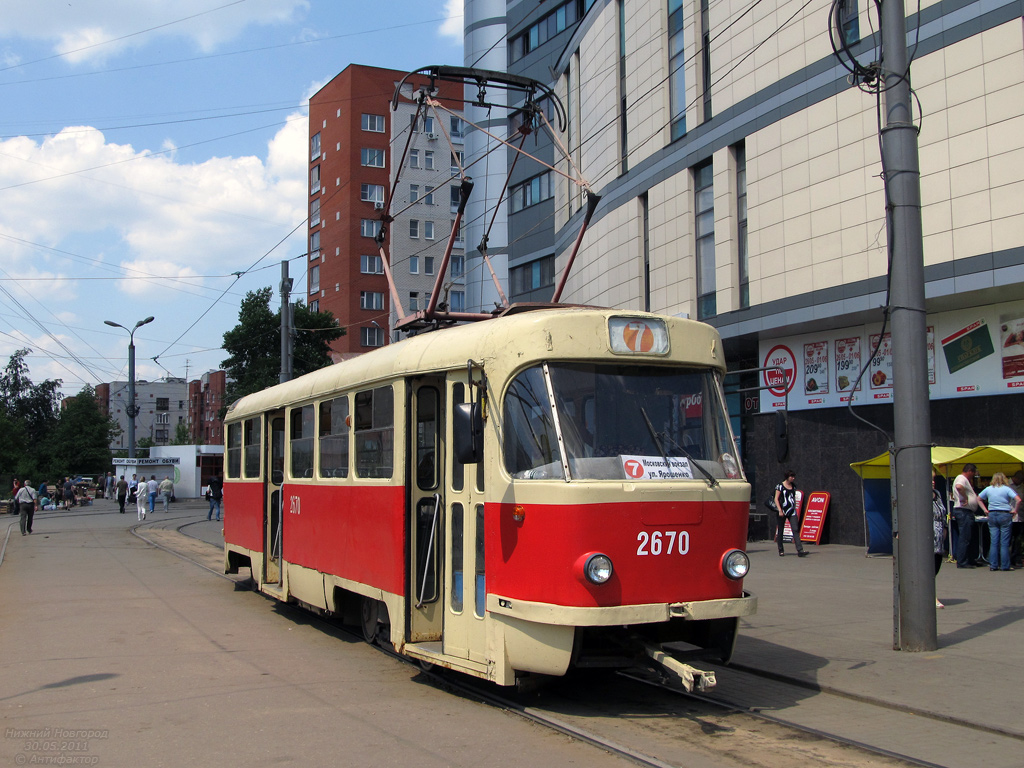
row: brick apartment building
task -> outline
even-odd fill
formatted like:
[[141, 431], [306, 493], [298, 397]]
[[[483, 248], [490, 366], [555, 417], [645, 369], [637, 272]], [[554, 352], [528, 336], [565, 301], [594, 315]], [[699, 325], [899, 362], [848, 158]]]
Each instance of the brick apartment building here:
[[[444, 131], [461, 144], [462, 124], [460, 117], [445, 115], [450, 121], [442, 127], [433, 125], [433, 116], [411, 123], [415, 111], [406, 98], [399, 112], [393, 114], [390, 102], [398, 83], [408, 73], [353, 64], [348, 66], [310, 99], [310, 167], [308, 243], [307, 304], [314, 311], [330, 311], [347, 333], [331, 346], [338, 360], [387, 344], [394, 309], [375, 238], [410, 130], [414, 139], [404, 165], [414, 173], [396, 192], [391, 213], [403, 212], [391, 225], [385, 245], [406, 312], [423, 307], [434, 282], [433, 263], [439, 264], [451, 227], [450, 203], [451, 153]], [[464, 293], [461, 287], [462, 251], [454, 260], [454, 285], [449, 287], [449, 301], [463, 301]], [[439, 98], [462, 98], [453, 84], [440, 84]], [[411, 97], [415, 89], [428, 83], [425, 78], [410, 78], [402, 94]]]
[[189, 382], [188, 389], [188, 416], [192, 441], [199, 445], [219, 445], [223, 443], [223, 422], [219, 414], [225, 404], [226, 372], [220, 369], [203, 374], [200, 379]]

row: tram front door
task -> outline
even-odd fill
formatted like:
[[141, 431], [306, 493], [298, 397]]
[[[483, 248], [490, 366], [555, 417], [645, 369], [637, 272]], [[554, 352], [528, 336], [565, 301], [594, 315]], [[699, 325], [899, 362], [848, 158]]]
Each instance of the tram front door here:
[[281, 580], [283, 499], [285, 422], [283, 412], [269, 416], [269, 432], [270, 438], [267, 442], [267, 454], [265, 464], [267, 474], [265, 506], [264, 545], [264, 584], [280, 584]]

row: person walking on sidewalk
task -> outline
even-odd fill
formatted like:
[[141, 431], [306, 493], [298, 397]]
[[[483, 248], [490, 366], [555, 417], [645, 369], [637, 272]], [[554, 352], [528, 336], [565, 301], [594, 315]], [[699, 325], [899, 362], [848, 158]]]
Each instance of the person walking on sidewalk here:
[[[946, 506], [941, 494], [936, 487], [936, 477], [933, 469], [932, 480], [933, 533], [935, 576], [938, 575], [943, 560], [947, 553], [947, 513]], [[936, 597], [935, 603], [937, 608], [945, 608], [944, 604]]]
[[975, 517], [978, 507], [978, 497], [973, 486], [973, 480], [977, 473], [977, 467], [973, 464], [969, 463], [964, 465], [962, 473], [955, 478], [953, 485], [953, 498], [954, 502], [953, 517], [958, 535], [954, 556], [958, 568], [972, 568], [977, 567], [969, 561], [969, 550], [975, 523]]
[[122, 474], [116, 485], [116, 494], [119, 507], [119, 513], [124, 514], [125, 512], [125, 506], [128, 495], [128, 484]]
[[991, 571], [1001, 570], [1005, 571], [1014, 570], [1010, 562], [1010, 537], [1012, 516], [1017, 510], [1022, 498], [1008, 485], [1005, 473], [997, 472], [992, 476], [990, 484], [978, 496], [978, 503], [987, 515], [990, 534], [989, 562]]
[[216, 511], [216, 520], [221, 521], [221, 503], [223, 495], [223, 482], [217, 473], [211, 480], [208, 487], [207, 498], [210, 502], [210, 506], [208, 514], [208, 521], [211, 520], [215, 509]]
[[163, 504], [163, 511], [168, 513], [168, 506], [173, 496], [174, 486], [173, 481], [167, 476], [159, 483], [159, 492], [162, 498]]
[[156, 498], [159, 490], [159, 485], [155, 478], [155, 475], [151, 475], [150, 480], [146, 481], [146, 493], [148, 501], [148, 509], [149, 513], [154, 513], [155, 511]]
[[796, 505], [795, 471], [791, 470], [786, 470], [783, 481], [776, 486], [774, 499], [778, 515], [777, 540], [779, 556], [784, 556], [784, 538], [785, 522], [789, 521], [793, 534], [793, 538], [798, 557], [803, 557], [807, 555], [799, 538], [799, 511]]
[[31, 486], [30, 481], [26, 479], [19, 490], [16, 497], [19, 506], [20, 514], [20, 529], [23, 536], [32, 533], [33, 520], [37, 504], [37, 493]]

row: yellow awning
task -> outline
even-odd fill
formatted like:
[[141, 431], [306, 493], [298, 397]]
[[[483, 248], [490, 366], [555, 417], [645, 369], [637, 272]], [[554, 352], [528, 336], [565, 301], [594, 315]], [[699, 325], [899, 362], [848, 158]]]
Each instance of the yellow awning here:
[[959, 474], [965, 464], [970, 463], [976, 465], [979, 476], [988, 478], [997, 472], [1003, 472], [1009, 479], [1016, 471], [1024, 469], [1024, 445], [990, 445], [977, 447], [958, 456], [950, 462], [950, 475]]
[[[931, 461], [933, 466], [938, 473], [944, 475], [949, 474], [949, 470], [956, 468], [957, 474], [962, 464], [959, 457], [963, 456], [968, 449], [958, 447], [934, 446], [931, 450]], [[890, 479], [890, 455], [888, 451], [871, 459], [850, 464], [851, 468], [863, 479]], [[1024, 446], [1019, 447], [1024, 453]]]

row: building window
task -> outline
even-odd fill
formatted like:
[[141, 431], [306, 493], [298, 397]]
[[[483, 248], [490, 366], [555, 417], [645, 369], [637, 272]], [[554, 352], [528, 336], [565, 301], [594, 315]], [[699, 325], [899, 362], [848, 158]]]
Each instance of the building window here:
[[317, 299], [311, 301], [309, 307], [312, 312], [319, 312], [319, 300]]
[[318, 131], [311, 139], [311, 161], [316, 160], [321, 155], [321, 135]]
[[419, 293], [414, 291], [409, 293], [409, 307], [410, 311], [417, 311], [419, 308], [418, 304], [419, 300]]
[[465, 311], [465, 292], [456, 290], [457, 291], [452, 291], [450, 299], [451, 303], [450, 311], [455, 312], [461, 312]]
[[361, 274], [384, 274], [382, 258], [378, 255], [361, 255]]
[[361, 219], [361, 236], [366, 237], [375, 238], [379, 231], [382, 222], [371, 219]]
[[368, 202], [379, 203], [383, 204], [384, 200], [384, 185], [366, 184], [361, 185], [361, 201]]
[[670, 105], [671, 137], [673, 141], [686, 134], [685, 50], [683, 0], [668, 0], [668, 41], [669, 63], [669, 93]]
[[425, 116], [423, 119], [423, 124], [424, 132], [428, 134], [434, 134], [434, 118], [430, 116]]
[[385, 130], [385, 119], [383, 115], [366, 114], [362, 114], [361, 123], [361, 127], [363, 131], [383, 133]]
[[699, 320], [716, 316], [716, 294], [713, 173], [712, 162], [708, 160], [694, 168], [695, 205], [696, 267], [697, 291], [697, 314]]
[[366, 347], [380, 347], [384, 345], [384, 334], [383, 329], [375, 327], [364, 327], [360, 329], [361, 333], [361, 346]]
[[318, 165], [312, 168], [310, 172], [310, 194], [314, 194], [320, 191], [321, 186], [320, 179], [320, 166]]
[[548, 256], [517, 267], [513, 267], [509, 272], [510, 290], [513, 295], [526, 294], [537, 290], [549, 288], [553, 289], [555, 280], [555, 261], [553, 256]]
[[419, 274], [419, 257], [415, 255], [409, 257], [409, 270], [410, 274]]
[[453, 140], [460, 140], [464, 138], [464, 128], [465, 124], [463, 120], [456, 116], [452, 115], [450, 118], [450, 135]]
[[703, 118], [705, 122], [712, 119], [711, 90], [711, 65], [709, 19], [709, 0], [700, 0], [701, 42], [701, 74], [703, 109]]
[[584, 0], [582, 10], [579, 0], [569, 0], [558, 6], [551, 12], [530, 26], [521, 34], [509, 40], [509, 56], [510, 62], [514, 62], [536, 49], [566, 29], [578, 20], [580, 10], [584, 12], [592, 5], [592, 0]]
[[425, 191], [423, 201], [425, 205], [434, 205], [433, 187], [429, 185], [425, 186]]
[[461, 199], [461, 195], [460, 186], [454, 184], [449, 187], [450, 191], [450, 213], [457, 213], [458, 211]]
[[450, 262], [451, 277], [454, 279], [462, 277], [464, 273], [464, 255], [452, 254]]
[[409, 167], [411, 168], [418, 169], [420, 166], [420, 155], [418, 149], [410, 149], [409, 156]]
[[383, 149], [363, 148], [361, 151], [361, 162], [362, 166], [368, 167], [385, 168], [385, 153]]
[[509, 197], [513, 214], [535, 204], [553, 197], [553, 185], [551, 181], [551, 171], [544, 172], [510, 188]]
[[[424, 256], [424, 274], [429, 275], [434, 275], [434, 256]], [[429, 224], [431, 222], [426, 222]]]
[[431, 221], [424, 221], [424, 238], [430, 240], [434, 240], [434, 223]]
[[416, 203], [419, 199], [419, 184], [410, 184], [410, 190], [409, 199], [410, 203]]
[[424, 150], [424, 168], [427, 170], [434, 170], [434, 151], [430, 150]]
[[315, 265], [310, 268], [309, 273], [310, 293], [317, 292], [320, 290], [320, 278], [319, 274], [320, 270], [320, 265]]
[[460, 151], [454, 151], [451, 155], [451, 176], [457, 176], [461, 175], [461, 169], [464, 164], [464, 152]]
[[155, 423], [164, 425], [169, 424], [169, 413], [157, 413], [155, 416]]
[[321, 198], [317, 197], [311, 201], [310, 208], [309, 226], [317, 226], [321, 220], [320, 214]]
[[312, 260], [320, 257], [320, 250], [321, 232], [318, 230], [311, 233], [310, 238], [310, 248], [309, 253], [311, 261]]
[[169, 398], [159, 398], [159, 396], [156, 400], [156, 411], [169, 411]]
[[419, 238], [419, 220], [411, 219], [409, 223], [409, 238]]
[[384, 294], [380, 292], [360, 291], [360, 308], [366, 310], [381, 310], [384, 306]]
[[842, 32], [844, 41], [848, 45], [852, 45], [856, 43], [860, 40], [859, 29], [859, 13], [857, 0], [839, 0], [838, 9], [838, 19]]
[[745, 144], [741, 142], [736, 146], [735, 153], [737, 181], [737, 212], [738, 270], [740, 298], [740, 308], [746, 308], [750, 307], [749, 292], [748, 232], [747, 217], [746, 174], [745, 159]]

